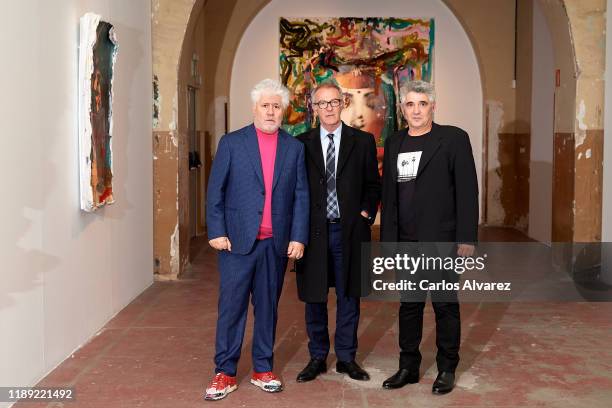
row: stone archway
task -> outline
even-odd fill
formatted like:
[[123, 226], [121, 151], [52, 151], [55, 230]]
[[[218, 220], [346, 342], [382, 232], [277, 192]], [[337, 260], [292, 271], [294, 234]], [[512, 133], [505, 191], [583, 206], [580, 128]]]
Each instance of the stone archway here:
[[[591, 2], [582, 2], [578, 0], [534, 0], [541, 3], [553, 34], [556, 59], [556, 63], [560, 70], [560, 84], [557, 89], [556, 120], [555, 137], [564, 134], [576, 135], [572, 156], [581, 161], [572, 170], [575, 188], [568, 188], [570, 204], [576, 199], [576, 215], [562, 234], [564, 240], [600, 241], [601, 219], [601, 167], [603, 132], [603, 94], [604, 56], [603, 47], [599, 47], [601, 52], [593, 53], [593, 44], [604, 44], [606, 1], [602, 0]], [[500, 94], [499, 86], [495, 84], [496, 78], [495, 72], [499, 70], [498, 62], [486, 51], [488, 42], [487, 31], [477, 27], [483, 23], [482, 10], [486, 8], [489, 2], [477, 2], [468, 5], [460, 0], [443, 0], [463, 26], [471, 41], [481, 70], [484, 100], [489, 101], [500, 100], [504, 103], [516, 103], [512, 91], [507, 98]], [[228, 96], [231, 76], [231, 68], [241, 35], [257, 13], [271, 1], [268, 0], [250, 1], [248, 7], [236, 9], [227, 25], [225, 46], [232, 51], [221, 54], [218, 63], [218, 72], [215, 92]], [[530, 6], [530, 2], [518, 0], [523, 7]], [[514, 10], [514, 2], [507, 2], [509, 7]], [[593, 160], [585, 160], [588, 151]], [[521, 128], [514, 133], [525, 132]], [[499, 139], [487, 141], [499, 143]], [[568, 209], [559, 207], [558, 212]], [[587, 190], [596, 192], [587, 195]], [[489, 191], [489, 195], [494, 195], [495, 191]], [[559, 185], [560, 190], [566, 188]]]
[[[569, 149], [563, 153], [572, 160], [572, 165], [563, 181], [573, 180], [571, 185], [557, 183], [565, 205], [556, 204], [558, 211], [572, 216], [562, 218], [571, 222], [561, 225], [561, 239], [572, 241], [598, 241], [601, 237], [602, 156], [603, 148], [603, 101], [604, 53], [593, 53], [594, 44], [604, 44], [606, 1], [583, 2], [579, 0], [534, 0], [541, 2], [555, 37], [556, 60], [567, 55], [570, 49], [572, 70], [562, 69], [558, 101], [562, 101], [556, 108], [555, 140], [564, 140]], [[181, 146], [185, 139], [181, 125], [184, 114], [177, 93], [178, 70], [183, 40], [193, 19], [203, 7], [205, 0], [153, 0], [153, 67], [157, 85], [156, 92], [157, 116], [154, 125], [154, 218], [156, 269], [161, 277], [175, 278], [187, 265], [188, 236], [183, 232], [187, 222], [185, 197], [180, 196], [186, 180], [179, 164], [187, 161], [181, 159]], [[212, 21], [218, 41], [207, 49], [208, 55], [213, 55], [212, 66], [207, 73], [212, 75], [210, 89], [205, 108], [208, 121], [207, 127], [217, 141], [225, 128], [220, 123], [223, 119], [218, 101], [229, 102], [231, 71], [237, 47], [246, 28], [257, 14], [271, 0], [207, 0], [205, 12], [212, 9], [216, 14], [206, 18]], [[494, 84], [497, 69], [496, 62], [487, 55], [487, 32], [476, 28], [483, 24], [482, 12], [490, 3], [484, 0], [468, 5], [460, 0], [443, 0], [463, 25], [472, 43], [480, 66], [484, 100], [506, 99], [506, 103], [516, 103], [513, 96], [500, 95], [500, 87]], [[517, 1], [529, 4], [529, 0]], [[489, 139], [488, 143], [499, 143]]]
[[[384, 10], [383, 15], [410, 17], [412, 14], [436, 18], [436, 42], [442, 37], [441, 47], [436, 50], [436, 82], [440, 86], [438, 95], [443, 102], [443, 108], [438, 111], [438, 118], [449, 123], [454, 123], [467, 129], [471, 136], [479, 175], [479, 181], [482, 181], [481, 151], [482, 147], [483, 121], [481, 104], [483, 89], [483, 81], [480, 74], [482, 65], [474, 51], [473, 41], [444, 1], [416, 1], [414, 6], [400, 1], [386, 0], [375, 6], [366, 1], [341, 1], [334, 3], [334, 13], [327, 13], [329, 6], [323, 1], [316, 1], [306, 6], [297, 1], [271, 1], [254, 17], [249, 19], [247, 28], [232, 62], [234, 70], [231, 74], [230, 112], [231, 126], [237, 128], [250, 120], [250, 101], [242, 96], [247, 94], [250, 87], [258, 78], [277, 75], [275, 52], [278, 46], [273, 42], [279, 27], [275, 23], [281, 15], [301, 16], [352, 15], [351, 12], [360, 16], [378, 15]], [[448, 67], [455, 61], [454, 72], [464, 72], [463, 81], [455, 86], [452, 92], [455, 75]], [[259, 54], [263, 60], [259, 65], [251, 67], [248, 62], [256, 58]], [[464, 102], [458, 102], [462, 95], [477, 105], [469, 108]], [[459, 63], [453, 58], [461, 54]], [[449, 108], [454, 105], [457, 109]]]
[[153, 239], [156, 277], [160, 279], [176, 279], [188, 264], [188, 249], [189, 245], [188, 226], [188, 152], [186, 131], [187, 125], [186, 101], [179, 91], [179, 73], [181, 69], [182, 53], [186, 35], [192, 31], [196, 20], [205, 2], [204, 0], [152, 0], [152, 20], [154, 111], [153, 124], [154, 186], [154, 235]]

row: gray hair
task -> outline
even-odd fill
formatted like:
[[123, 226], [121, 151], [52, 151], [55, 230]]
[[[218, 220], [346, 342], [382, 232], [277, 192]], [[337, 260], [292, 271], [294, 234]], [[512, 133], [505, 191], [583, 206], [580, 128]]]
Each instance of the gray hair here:
[[333, 89], [337, 90], [339, 94], [341, 99], [342, 99], [343, 92], [339, 85], [333, 81], [325, 81], [316, 85], [311, 94], [312, 102], [314, 104], [315, 96], [319, 90], [326, 89]]
[[435, 102], [435, 90], [433, 84], [425, 81], [418, 80], [414, 80], [406, 83], [400, 89], [400, 101], [403, 103], [409, 92], [413, 92], [422, 94], [426, 94], [430, 102]]
[[281, 97], [281, 102], [283, 109], [287, 108], [289, 104], [289, 98], [290, 94], [288, 89], [283, 85], [279, 81], [267, 78], [262, 80], [253, 87], [250, 94], [253, 104], [257, 103], [263, 95], [276, 95]]

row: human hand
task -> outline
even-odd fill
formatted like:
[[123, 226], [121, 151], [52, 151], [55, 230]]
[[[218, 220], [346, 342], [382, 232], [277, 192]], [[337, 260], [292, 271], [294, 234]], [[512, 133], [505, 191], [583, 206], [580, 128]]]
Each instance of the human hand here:
[[305, 246], [301, 243], [295, 241], [291, 241], [288, 246], [287, 255], [289, 258], [296, 259], [301, 259], [303, 256]]
[[223, 250], [227, 250], [231, 252], [231, 244], [230, 240], [226, 237], [219, 237], [208, 241], [210, 242], [208, 243], [215, 249], [220, 251]]
[[473, 255], [475, 251], [475, 246], [471, 244], [458, 244], [457, 255], [461, 257], [469, 257]]

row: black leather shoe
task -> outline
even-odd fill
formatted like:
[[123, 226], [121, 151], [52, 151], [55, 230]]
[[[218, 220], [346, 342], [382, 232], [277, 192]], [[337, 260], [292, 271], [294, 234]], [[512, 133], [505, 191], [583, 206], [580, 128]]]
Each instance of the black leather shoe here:
[[313, 358], [311, 359], [304, 369], [298, 374], [296, 381], [299, 382], [305, 382], [313, 380], [320, 374], [326, 372], [327, 370], [326, 362], [324, 360]]
[[384, 381], [382, 386], [386, 389], [395, 389], [403, 387], [407, 384], [411, 384], [418, 383], [419, 379], [419, 373], [417, 369], [417, 371], [400, 368], [395, 374]]
[[448, 372], [440, 372], [437, 377], [433, 384], [432, 389], [432, 393], [438, 395], [447, 394], [453, 390], [455, 381], [455, 377], [454, 373]]
[[336, 372], [341, 373], [348, 374], [350, 378], [357, 380], [364, 381], [368, 381], [370, 378], [368, 373], [364, 370], [354, 361], [346, 362], [338, 361], [336, 365]]

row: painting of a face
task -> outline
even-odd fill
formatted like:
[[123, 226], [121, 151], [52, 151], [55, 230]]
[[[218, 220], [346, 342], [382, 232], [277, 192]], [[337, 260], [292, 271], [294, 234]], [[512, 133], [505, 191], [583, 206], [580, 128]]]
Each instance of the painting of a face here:
[[375, 88], [342, 88], [345, 99], [346, 106], [341, 115], [341, 119], [346, 123], [353, 127], [373, 134], [379, 140], [385, 123], [386, 105], [384, 99], [380, 93], [377, 93]]
[[431, 81], [433, 71], [434, 19], [391, 18], [371, 17], [367, 18], [345, 17], [323, 18], [280, 18], [280, 80], [293, 92], [283, 126], [293, 136], [306, 131], [317, 125], [317, 113], [312, 107], [313, 96], [312, 92], [318, 84], [329, 81], [339, 85], [343, 92], [344, 106], [340, 117], [346, 124], [373, 134], [381, 150], [386, 137], [405, 124], [400, 110], [399, 90], [403, 83], [413, 80]]

